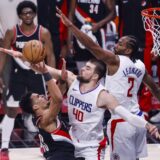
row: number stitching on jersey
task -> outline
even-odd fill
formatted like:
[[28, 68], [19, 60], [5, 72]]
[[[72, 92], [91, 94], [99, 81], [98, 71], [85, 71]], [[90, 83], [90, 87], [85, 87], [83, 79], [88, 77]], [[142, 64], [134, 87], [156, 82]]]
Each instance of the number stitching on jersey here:
[[92, 4], [91, 3], [89, 12], [93, 14], [93, 13], [98, 14], [98, 5], [94, 5]]
[[131, 92], [133, 88], [134, 84], [134, 78], [130, 77], [128, 79], [128, 84], [129, 82], [130, 86], [127, 93], [127, 97], [132, 97], [133, 96]]
[[73, 108], [73, 115], [75, 115], [75, 119], [81, 122], [83, 121], [84, 113], [81, 111], [75, 108]]

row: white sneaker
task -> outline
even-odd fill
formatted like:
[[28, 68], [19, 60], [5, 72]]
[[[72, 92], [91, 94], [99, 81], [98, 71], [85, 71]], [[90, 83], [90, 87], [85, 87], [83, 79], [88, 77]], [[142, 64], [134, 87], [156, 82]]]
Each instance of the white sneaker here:
[[24, 124], [25, 128], [26, 127], [29, 132], [38, 132], [38, 130], [36, 126], [35, 127], [32, 121], [32, 115], [30, 114], [24, 114], [23, 116]]
[[160, 123], [160, 112], [158, 113], [152, 117], [150, 119], [151, 122], [156, 123]]

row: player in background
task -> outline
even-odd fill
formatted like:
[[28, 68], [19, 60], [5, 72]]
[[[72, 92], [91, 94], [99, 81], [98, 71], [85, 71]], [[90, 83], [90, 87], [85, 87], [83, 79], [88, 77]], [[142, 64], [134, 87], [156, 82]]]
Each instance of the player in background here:
[[[66, 48], [67, 35], [68, 31], [64, 24], [61, 21], [56, 15], [56, 6], [62, 10], [65, 15], [68, 15], [70, 1], [66, 0], [56, 0], [58, 1], [50, 0], [41, 1], [43, 0], [37, 0], [38, 14], [37, 12], [38, 19], [38, 23], [42, 25], [47, 28], [50, 31], [52, 39], [53, 47], [55, 55], [56, 62], [56, 66], [58, 69], [61, 65], [61, 57], [64, 57], [66, 54], [67, 46]], [[55, 44], [57, 45], [54, 45]]]
[[[139, 87], [139, 85], [143, 79], [143, 81], [150, 89], [153, 94], [160, 100], [160, 91], [158, 87], [147, 73], [136, 67], [136, 66], [131, 60], [133, 56], [137, 52], [138, 46], [137, 42], [134, 36], [125, 36], [119, 39], [119, 40], [115, 47], [114, 52], [107, 50], [102, 49], [99, 45], [94, 42], [86, 35], [82, 32], [57, 8], [58, 13], [57, 16], [59, 16], [65, 25], [71, 30], [74, 35], [93, 55], [98, 59], [103, 61], [106, 65], [107, 70], [105, 82], [105, 86], [108, 91], [117, 98], [118, 102], [130, 112], [143, 118], [143, 114], [140, 110], [137, 98], [137, 94]], [[117, 115], [116, 115], [111, 112], [112, 116], [110, 121], [108, 125], [108, 134], [110, 142], [111, 151], [110, 156], [111, 154], [111, 159], [118, 158], [125, 160], [134, 160], [140, 158], [138, 157], [143, 157], [147, 156], [146, 134], [146, 130], [141, 128], [141, 129], [132, 126], [122, 119]]]
[[[69, 17], [69, 18], [79, 29], [84, 30], [83, 28], [85, 28], [86, 24], [84, 23], [90, 23], [90, 25], [92, 29], [91, 30], [93, 33], [93, 39], [101, 46], [105, 49], [106, 47], [106, 43], [105, 30], [107, 23], [114, 19], [116, 14], [115, 9], [115, 0], [107, 0], [91, 1], [75, 0], [71, 0], [70, 4]], [[73, 37], [71, 32], [69, 30], [67, 45], [68, 43], [69, 54], [72, 50], [73, 51], [78, 71], [79, 71], [82, 66], [86, 63], [86, 61], [93, 57], [94, 56]], [[86, 22], [86, 19], [90, 19], [90, 22]], [[86, 30], [86, 34], [88, 34], [87, 32]]]
[[[46, 89], [44, 83], [43, 77], [42, 76], [35, 73], [19, 59], [17, 58], [12, 58], [10, 62], [6, 54], [1, 53], [0, 56], [0, 75], [2, 75], [4, 68], [4, 67], [6, 63], [11, 63], [11, 70], [10, 75], [10, 79], [7, 93], [6, 98], [6, 103], [7, 107], [6, 110], [6, 114], [2, 122], [2, 141], [1, 146], [2, 150], [0, 151], [8, 151], [9, 144], [10, 138], [14, 125], [15, 118], [18, 112], [19, 102], [20, 98], [27, 90], [30, 91], [36, 92], [41, 94], [45, 94]], [[54, 57], [52, 45], [51, 38], [49, 31], [45, 28], [39, 25], [35, 25], [34, 20], [35, 17], [37, 12], [37, 8], [35, 4], [33, 2], [29, 1], [24, 1], [20, 3], [19, 3], [17, 7], [17, 14], [19, 18], [22, 22], [20, 25], [17, 25], [12, 28], [7, 30], [4, 39], [4, 46], [2, 47], [6, 48], [21, 51], [25, 43], [26, 42], [30, 40], [36, 39], [41, 41], [44, 45], [47, 56], [46, 60], [49, 65], [51, 66], [55, 66], [55, 62]], [[2, 90], [3, 83], [0, 83], [0, 87]], [[4, 81], [0, 77], [1, 81], [2, 82]], [[30, 125], [26, 127], [31, 127], [31, 125]], [[32, 128], [34, 127], [30, 128], [28, 129], [34, 129]]]

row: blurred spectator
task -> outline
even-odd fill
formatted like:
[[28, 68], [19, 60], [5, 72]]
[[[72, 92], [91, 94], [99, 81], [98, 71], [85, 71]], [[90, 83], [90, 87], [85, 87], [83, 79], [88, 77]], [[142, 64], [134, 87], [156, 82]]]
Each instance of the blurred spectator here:
[[[10, 138], [14, 125], [15, 118], [18, 112], [18, 107], [19, 107], [18, 103], [21, 97], [27, 90], [30, 91], [36, 92], [40, 94], [45, 94], [46, 89], [43, 82], [43, 78], [40, 74], [36, 74], [32, 71], [31, 71], [27, 65], [26, 65], [19, 59], [12, 58], [11, 64], [11, 68], [9, 88], [8, 89], [6, 98], [7, 102], [7, 113], [4, 117], [3, 121], [2, 122], [2, 147], [1, 145], [2, 151], [1, 149], [2, 153], [3, 151], [7, 152], [9, 145]], [[25, 43], [26, 42], [33, 39], [41, 40], [43, 42], [47, 56], [46, 60], [49, 65], [54, 67], [55, 65], [54, 55], [52, 49], [52, 44], [49, 31], [45, 28], [41, 26], [34, 23], [34, 19], [36, 15], [37, 11], [37, 7], [36, 6], [33, 2], [29, 1], [24, 1], [20, 3], [19, 3], [17, 7], [17, 14], [19, 18], [22, 22], [18, 24], [10, 29], [7, 30], [5, 35], [4, 38], [4, 42], [3, 47], [6, 48], [11, 48], [11, 47], [15, 50], [22, 51], [22, 49]], [[5, 64], [8, 63], [6, 54], [0, 54], [0, 75], [2, 75]], [[0, 77], [2, 83], [0, 84], [0, 88], [2, 88], [3, 84], [2, 77]], [[32, 132], [32, 128], [29, 124], [29, 126], [31, 130]]]
[[[86, 18], [90, 18], [91, 23], [92, 27], [92, 31], [98, 42], [100, 46], [102, 46], [103, 48], [107, 47], [105, 45], [105, 33], [104, 28], [108, 22], [109, 22], [115, 18], [115, 0], [103, 0], [90, 2], [86, 1], [76, 0], [71, 0], [69, 16], [70, 19], [78, 28], [83, 30], [82, 27], [84, 25]], [[77, 42], [77, 41], [74, 37], [73, 40], [73, 47], [72, 44], [72, 36], [70, 32], [69, 31], [68, 40], [68, 48], [70, 51], [71, 53], [72, 51], [75, 53], [75, 57], [76, 63], [78, 70], [84, 65], [86, 61], [93, 57], [91, 53], [86, 49], [81, 47]]]
[[57, 64], [56, 64], [59, 69], [60, 65], [60, 59], [61, 57], [65, 57], [66, 53], [66, 46], [67, 30], [66, 28], [60, 20], [56, 15], [56, 6], [62, 10], [65, 15], [67, 15], [68, 14], [69, 2], [68, 0], [37, 0], [38, 10], [38, 23], [48, 28], [51, 33], [52, 40], [53, 44], [54, 51]]

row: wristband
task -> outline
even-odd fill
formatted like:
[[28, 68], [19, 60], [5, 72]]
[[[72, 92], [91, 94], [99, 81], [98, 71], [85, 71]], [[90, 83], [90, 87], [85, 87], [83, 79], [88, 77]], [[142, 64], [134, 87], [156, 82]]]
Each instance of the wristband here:
[[43, 76], [46, 82], [50, 81], [52, 78], [52, 77], [49, 72], [45, 72], [47, 73], [43, 73]]

